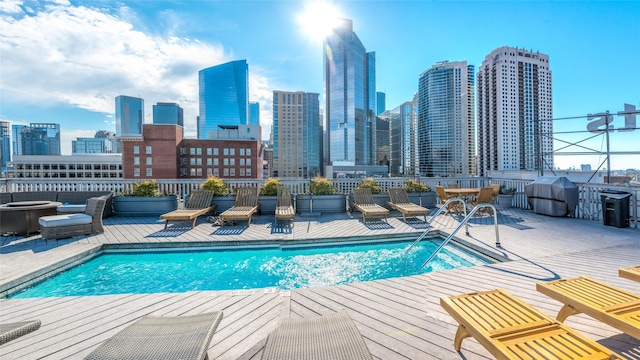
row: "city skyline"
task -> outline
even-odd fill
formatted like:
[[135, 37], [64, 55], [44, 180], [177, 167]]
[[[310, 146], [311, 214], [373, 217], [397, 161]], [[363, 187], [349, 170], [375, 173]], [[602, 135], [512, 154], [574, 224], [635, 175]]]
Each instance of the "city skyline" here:
[[[197, 2], [175, 3], [171, 1], [102, 3], [78, 1], [33, 2], [7, 1], [0, 4], [2, 80], [0, 120], [23, 125], [33, 122], [61, 123], [63, 154], [70, 154], [71, 139], [93, 136], [96, 130], [115, 130], [113, 100], [120, 93], [140, 97], [146, 101], [145, 123], [151, 123], [151, 105], [157, 102], [175, 102], [184, 107], [185, 135], [195, 138], [198, 95], [197, 71], [201, 69], [240, 59], [247, 59], [250, 67], [250, 101], [259, 101], [263, 133], [268, 134], [272, 119], [272, 90], [317, 92], [322, 94], [322, 43], [309, 38], [298, 21], [308, 2]], [[581, 117], [576, 119], [557, 121], [554, 131], [587, 131], [587, 114], [608, 111], [614, 114], [623, 110], [625, 102], [640, 108], [640, 79], [634, 70], [640, 51], [635, 44], [640, 33], [640, 25], [635, 20], [640, 14], [640, 2], [371, 2], [343, 1], [334, 3], [341, 16], [353, 20], [355, 31], [367, 48], [376, 52], [376, 91], [385, 92], [388, 110], [411, 100], [418, 87], [418, 75], [440, 60], [465, 61], [478, 68], [487, 54], [502, 46], [522, 47], [550, 55], [553, 72], [554, 118]], [[611, 133], [612, 151], [637, 151], [637, 131]], [[555, 163], [562, 168], [589, 163], [595, 170], [605, 157], [556, 156]], [[612, 157], [612, 169], [640, 168], [638, 156], [619, 156]], [[624, 127], [623, 117], [614, 116], [614, 127]], [[591, 135], [587, 132], [573, 135], [573, 142]], [[602, 149], [602, 137], [598, 137], [592, 148]], [[458, 18], [453, 26], [450, 17]]]

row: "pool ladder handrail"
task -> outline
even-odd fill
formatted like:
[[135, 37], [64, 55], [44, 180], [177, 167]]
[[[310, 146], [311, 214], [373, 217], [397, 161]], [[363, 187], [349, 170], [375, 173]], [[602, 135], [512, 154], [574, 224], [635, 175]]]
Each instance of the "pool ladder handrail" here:
[[458, 226], [440, 245], [423, 264], [421, 268], [423, 268], [431, 262], [435, 257], [442, 249], [454, 236], [461, 227], [468, 222], [469, 219], [480, 209], [485, 207], [489, 207], [493, 210], [494, 224], [496, 236], [496, 247], [500, 249], [501, 245], [499, 239], [498, 224], [497, 211], [496, 207], [492, 204], [488, 203], [481, 203], [474, 207], [471, 211]]
[[[427, 225], [441, 213], [446, 210], [449, 204], [455, 202], [461, 202], [463, 208], [465, 219], [467, 216], [466, 208], [467, 203], [461, 198], [456, 197], [448, 200], [431, 216], [427, 222]], [[404, 254], [406, 254], [419, 242], [424, 238], [431, 229], [427, 228], [405, 251]], [[466, 234], [469, 235], [468, 226], [466, 224]]]

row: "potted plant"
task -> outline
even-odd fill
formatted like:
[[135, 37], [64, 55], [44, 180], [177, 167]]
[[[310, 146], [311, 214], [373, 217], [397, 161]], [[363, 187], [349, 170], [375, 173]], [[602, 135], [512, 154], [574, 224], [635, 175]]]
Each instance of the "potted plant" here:
[[[232, 195], [232, 191], [230, 187], [220, 178], [214, 176], [210, 176], [201, 184], [200, 188], [203, 190], [210, 190], [214, 192], [214, 195], [212, 199], [212, 205], [216, 205], [216, 212], [219, 213], [224, 211], [232, 207], [235, 203], [235, 196]], [[185, 198], [185, 203], [187, 202], [187, 198]]]
[[375, 203], [381, 206], [386, 208], [389, 201], [389, 197], [388, 193], [382, 193], [382, 189], [380, 185], [376, 182], [374, 178], [368, 177], [370, 178], [364, 178], [357, 187], [359, 189], [366, 188], [370, 189], [373, 195], [373, 199]]
[[508, 208], [512, 207], [513, 199], [514, 196], [516, 192], [516, 189], [511, 187], [507, 189], [503, 184], [500, 188], [498, 198], [498, 202], [500, 206], [504, 208]]
[[159, 216], [177, 209], [178, 207], [178, 200], [177, 195], [170, 195], [159, 191], [156, 180], [148, 180], [133, 185], [133, 190], [119, 193], [113, 197], [113, 203], [114, 211], [117, 216]]
[[281, 184], [279, 179], [275, 178], [270, 178], [263, 183], [261, 189], [258, 200], [259, 204], [259, 210], [260, 214], [275, 214], [275, 210], [277, 202], [277, 192], [278, 188]]
[[435, 192], [430, 189], [430, 187], [425, 184], [421, 183], [418, 179], [408, 179], [404, 184], [404, 188], [407, 192], [410, 202], [420, 205], [424, 207], [435, 207], [436, 203], [436, 196]]
[[297, 210], [300, 214], [307, 213], [318, 214], [325, 213], [337, 213], [346, 211], [346, 196], [342, 194], [339, 194], [332, 182], [328, 178], [318, 176], [310, 181], [310, 183], [307, 194], [300, 194], [296, 196]]

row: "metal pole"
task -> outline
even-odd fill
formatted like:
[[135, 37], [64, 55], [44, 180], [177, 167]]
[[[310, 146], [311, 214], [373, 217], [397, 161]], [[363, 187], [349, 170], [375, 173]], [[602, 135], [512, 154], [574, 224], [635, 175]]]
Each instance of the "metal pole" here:
[[610, 117], [608, 109], [606, 112], [606, 138], [607, 166], [607, 183], [610, 183], [611, 170], [610, 161], [610, 150], [609, 131], [609, 127]]

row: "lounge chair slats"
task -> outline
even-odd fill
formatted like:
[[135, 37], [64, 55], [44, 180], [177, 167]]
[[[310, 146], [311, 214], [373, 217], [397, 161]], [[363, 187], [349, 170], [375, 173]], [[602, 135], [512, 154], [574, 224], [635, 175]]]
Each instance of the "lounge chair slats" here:
[[220, 214], [221, 226], [224, 226], [225, 221], [236, 220], [244, 220], [248, 221], [248, 227], [250, 224], [252, 215], [258, 210], [258, 187], [241, 187], [236, 190], [236, 198], [234, 206]]
[[353, 206], [360, 211], [363, 217], [363, 222], [365, 222], [366, 224], [367, 218], [380, 218], [384, 217], [385, 221], [387, 221], [387, 217], [389, 210], [375, 203], [370, 189], [366, 188], [353, 190], [354, 200]]
[[207, 348], [224, 314], [220, 311], [200, 315], [167, 317], [149, 316], [141, 318], [118, 333], [103, 343], [85, 358], [89, 360], [142, 359], [154, 360], [161, 359], [189, 359], [198, 360], [207, 359]]
[[425, 222], [427, 222], [426, 215], [430, 210], [421, 206], [410, 202], [406, 190], [403, 188], [391, 188], [388, 190], [390, 198], [389, 206], [394, 209], [399, 211], [402, 213], [404, 221], [406, 222], [406, 217], [417, 216], [423, 215]]
[[502, 289], [497, 289], [490, 291], [478, 292], [447, 297], [441, 297], [440, 304], [459, 324], [454, 341], [455, 350], [460, 351], [463, 339], [472, 336], [494, 356], [499, 359], [623, 359], [619, 355], [580, 334], [569, 327], [555, 320], [528, 304]]
[[191, 193], [187, 204], [184, 209], [177, 210], [161, 215], [160, 219], [165, 221], [165, 230], [169, 222], [185, 222], [192, 221], [192, 228], [194, 228], [198, 217], [207, 213], [210, 211], [215, 210], [215, 206], [210, 205], [215, 192], [208, 190], [199, 190]]
[[620, 268], [619, 271], [619, 276], [621, 277], [640, 282], [640, 265], [636, 265], [638, 266], [634, 266], [627, 268]]
[[539, 282], [535, 285], [538, 291], [564, 304], [557, 316], [558, 320], [562, 322], [569, 316], [580, 313], [588, 315], [636, 338], [640, 339], [640, 296], [633, 293], [587, 277], [582, 276], [576, 278], [559, 280], [548, 282]]
[[0, 345], [4, 344], [12, 340], [34, 331], [40, 328], [41, 324], [41, 320], [33, 320], [29, 321], [18, 322], [12, 323], [0, 324]]
[[262, 360], [348, 360], [364, 360], [373, 359], [362, 337], [354, 323], [345, 311], [341, 311], [334, 314], [312, 318], [290, 318], [284, 319], [281, 325], [268, 336], [262, 356]]
[[275, 213], [275, 223], [279, 220], [291, 220], [291, 225], [293, 226], [295, 215], [295, 211], [292, 205], [291, 198], [291, 191], [289, 187], [283, 186], [279, 186], [277, 192], [277, 199]]

